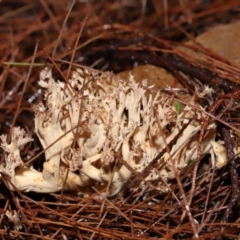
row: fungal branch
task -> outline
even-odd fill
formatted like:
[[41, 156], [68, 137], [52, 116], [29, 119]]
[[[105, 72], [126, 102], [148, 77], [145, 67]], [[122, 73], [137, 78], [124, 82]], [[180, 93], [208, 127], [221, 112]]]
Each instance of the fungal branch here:
[[[154, 94], [146, 88], [147, 82], [136, 83], [131, 75], [124, 80], [109, 72], [105, 72], [98, 76], [94, 70], [77, 69], [73, 71], [67, 84], [53, 79], [51, 70], [47, 67], [41, 72], [39, 86], [45, 90], [44, 101], [34, 106], [35, 116], [35, 131], [45, 152], [45, 159], [42, 172], [37, 171], [33, 166], [26, 167], [22, 161], [20, 153], [23, 146], [33, 139], [22, 129], [15, 127], [12, 132], [11, 143], [7, 144], [5, 135], [1, 136], [1, 146], [5, 152], [5, 156], [0, 165], [1, 174], [9, 176], [11, 182], [19, 191], [54, 192], [62, 190], [74, 190], [85, 195], [91, 194], [92, 186], [110, 196], [116, 195], [134, 174], [133, 169], [140, 174], [170, 142], [178, 136], [169, 152], [164, 154], [144, 177], [144, 181], [149, 181], [157, 183], [157, 189], [164, 194], [169, 188], [169, 180], [175, 178], [175, 169], [179, 171], [188, 165], [190, 161], [198, 158], [197, 146], [201, 130], [201, 123], [206, 117], [203, 111], [194, 109], [189, 106], [183, 106], [182, 111], [176, 110], [170, 96], [161, 92]], [[226, 158], [226, 149], [220, 143], [215, 141], [216, 129], [215, 123], [210, 123], [206, 128], [207, 133], [203, 137], [201, 144], [201, 158], [208, 154], [216, 156], [214, 165], [218, 167], [224, 165]], [[11, 184], [5, 180], [6, 185], [10, 190], [14, 190]], [[126, 164], [119, 162], [117, 156], [121, 157]], [[182, 125], [187, 127], [180, 133]], [[89, 80], [94, 76], [94, 81]]]

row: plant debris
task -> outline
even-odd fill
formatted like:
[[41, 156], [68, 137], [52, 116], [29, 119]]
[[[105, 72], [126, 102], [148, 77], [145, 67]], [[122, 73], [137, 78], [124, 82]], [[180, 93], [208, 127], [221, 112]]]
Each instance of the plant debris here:
[[[1, 61], [0, 72], [0, 135], [6, 136], [3, 140], [7, 147], [11, 142], [11, 136], [16, 126], [26, 130], [26, 137], [32, 136], [31, 141], [23, 144], [20, 148], [21, 165], [26, 168], [32, 166], [40, 174], [43, 170], [46, 149], [41, 144], [34, 130], [34, 106], [44, 100], [44, 92], [38, 85], [38, 77], [43, 68], [47, 66], [53, 69], [53, 77], [68, 86], [72, 71], [81, 68], [88, 70], [93, 68], [99, 73], [107, 70], [119, 74], [123, 78], [122, 72], [130, 71], [139, 76], [139, 83], [146, 78], [155, 79], [150, 83], [158, 87], [151, 90], [154, 97], [161, 90], [172, 99], [174, 114], [179, 114], [187, 107], [192, 108], [206, 116], [199, 121], [203, 139], [208, 135], [211, 124], [215, 126], [215, 154], [208, 152], [197, 164], [196, 159], [189, 159], [188, 164], [184, 165], [172, 179], [168, 179], [169, 190], [164, 193], [155, 189], [159, 181], [147, 181], [144, 186], [139, 183], [155, 165], [165, 152], [169, 153], [187, 126], [181, 129], [175, 137], [153, 158], [148, 166], [138, 173], [129, 168], [133, 173], [125, 186], [118, 192], [110, 197], [102, 194], [99, 186], [92, 186], [90, 195], [77, 195], [75, 191], [62, 191], [51, 193], [21, 192], [12, 184], [8, 175], [2, 172], [0, 198], [0, 234], [2, 239], [166, 239], [238, 239], [240, 230], [239, 216], [239, 145], [239, 119], [240, 73], [238, 65], [237, 52], [233, 46], [239, 39], [232, 41], [240, 19], [239, 1], [229, 0], [157, 1], [153, 0], [143, 1], [61, 1], [57, 3], [48, 0], [34, 1], [0, 2], [0, 55]], [[211, 97], [202, 98], [196, 94], [204, 91], [205, 84], [215, 90]], [[221, 155], [216, 153], [224, 154], [228, 161], [223, 163], [220, 169], [212, 166], [213, 158], [221, 162]], [[200, 147], [201, 138], [198, 131], [195, 141], [198, 145], [199, 154], [205, 150]], [[0, 158], [3, 169], [6, 158], [4, 151], [0, 149]], [[148, 69], [156, 75], [146, 74]], [[120, 156], [116, 153], [119, 162], [123, 163]], [[195, 117], [188, 122], [198, 121]], [[190, 102], [194, 98], [195, 105]], [[171, 131], [171, 125], [166, 130]]]

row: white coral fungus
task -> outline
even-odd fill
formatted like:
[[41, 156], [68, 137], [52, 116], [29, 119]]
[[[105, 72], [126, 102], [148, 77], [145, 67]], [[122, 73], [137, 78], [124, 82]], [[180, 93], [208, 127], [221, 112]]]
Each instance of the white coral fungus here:
[[[45, 101], [34, 107], [35, 113], [35, 131], [45, 151], [45, 160], [42, 172], [37, 171], [32, 167], [25, 167], [22, 161], [19, 148], [32, 140], [19, 128], [14, 128], [12, 133], [11, 144], [7, 144], [5, 136], [1, 136], [2, 142], [1, 146], [5, 152], [5, 162], [1, 164], [1, 173], [10, 176], [10, 181], [5, 180], [6, 185], [12, 190], [16, 188], [21, 191], [56, 192], [63, 188], [80, 192], [87, 195], [93, 186], [111, 196], [117, 194], [134, 174], [142, 172], [153, 160], [158, 154], [163, 153], [141, 180], [150, 181], [155, 181], [159, 190], [163, 192], [168, 190], [167, 182], [175, 177], [175, 171], [181, 170], [197, 157], [197, 145], [202, 121], [205, 115], [202, 111], [185, 106], [181, 112], [177, 111], [172, 103], [172, 97], [159, 92], [153, 96], [150, 91], [146, 94], [146, 81], [141, 84], [135, 82], [131, 75], [128, 81], [124, 81], [110, 73], [99, 74], [93, 70], [89, 71], [77, 69], [73, 71], [68, 83], [56, 82], [52, 77], [51, 70], [47, 68], [41, 72], [39, 84], [45, 91]], [[212, 122], [206, 130], [205, 136], [202, 145], [202, 156], [209, 154], [217, 161], [221, 158], [221, 166], [225, 160], [217, 154], [213, 152], [220, 143], [215, 143], [216, 126]], [[170, 152], [166, 151], [167, 144], [170, 148]], [[225, 148], [221, 146], [223, 153]]]

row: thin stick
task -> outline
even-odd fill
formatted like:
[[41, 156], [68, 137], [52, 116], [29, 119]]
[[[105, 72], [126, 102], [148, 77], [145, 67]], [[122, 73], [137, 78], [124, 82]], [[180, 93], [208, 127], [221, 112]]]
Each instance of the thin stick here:
[[75, 0], [73, 0], [71, 5], [65, 18], [61, 29], [59, 34], [55, 45], [52, 53], [52, 56], [53, 58], [55, 54], [59, 43], [63, 33], [64, 28], [71, 12], [73, 7], [75, 3]]
[[30, 76], [32, 71], [33, 65], [37, 51], [38, 47], [39, 41], [37, 41], [35, 47], [33, 55], [31, 62], [31, 63], [26, 79], [23, 87], [22, 94], [21, 93], [20, 98], [18, 102], [17, 107], [15, 112], [14, 117], [12, 121], [11, 126], [14, 127], [19, 113], [20, 112], [20, 108], [23, 98], [25, 92], [27, 87]]

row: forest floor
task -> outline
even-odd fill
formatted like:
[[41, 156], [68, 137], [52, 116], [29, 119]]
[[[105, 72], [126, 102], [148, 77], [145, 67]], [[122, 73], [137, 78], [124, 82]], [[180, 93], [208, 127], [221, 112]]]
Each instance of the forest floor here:
[[[166, 79], [165, 84], [176, 89], [181, 88], [193, 96], [197, 86], [207, 85], [216, 90], [211, 103], [207, 101], [199, 102], [211, 116], [201, 125], [204, 130], [211, 121], [216, 122], [217, 128], [216, 138], [223, 143], [227, 150], [228, 162], [220, 169], [210, 166], [209, 156], [201, 160], [198, 170], [193, 163], [181, 170], [171, 184], [171, 191], [165, 195], [146, 189], [148, 198], [146, 199], [141, 189], [130, 194], [123, 192], [119, 197], [99, 199], [94, 195], [83, 198], [71, 192], [44, 194], [29, 192], [9, 191], [4, 182], [5, 177], [2, 173], [0, 196], [0, 239], [240, 239], [240, 184], [239, 179], [240, 167], [238, 154], [232, 149], [238, 149], [240, 142], [239, 136], [240, 76], [240, 54], [239, 41], [240, 26], [237, 22], [240, 18], [240, 5], [238, 0], [194, 0], [190, 1], [178, 0], [164, 1], [150, 0], [122, 0], [114, 1], [108, 0], [96, 1], [92, 0], [72, 1], [66, 0], [58, 1], [44, 0], [32, 1], [28, 0], [14, 1], [0, 1], [0, 134], [9, 134], [14, 126], [20, 126], [34, 135], [34, 118], [33, 105], [41, 101], [43, 96], [38, 85], [40, 71], [47, 65], [52, 66], [54, 76], [61, 81], [69, 75], [69, 71], [77, 67], [89, 67], [103, 71], [111, 71], [123, 77], [126, 71], [133, 70], [138, 77], [151, 79], [152, 75], [143, 75], [146, 68], [155, 73], [153, 84], [158, 85], [157, 78]], [[22, 150], [22, 158], [29, 161], [43, 150], [35, 135], [34, 141]], [[16, 213], [19, 219], [7, 217], [7, 212]], [[44, 160], [42, 154], [36, 164], [38, 167]], [[0, 150], [1, 163], [4, 162], [4, 152]], [[164, 74], [162, 68], [166, 70], [170, 80]], [[186, 204], [192, 198], [190, 206]], [[202, 34], [211, 31], [207, 36]], [[212, 31], [219, 26], [224, 27]], [[197, 171], [195, 178], [193, 171]]]

